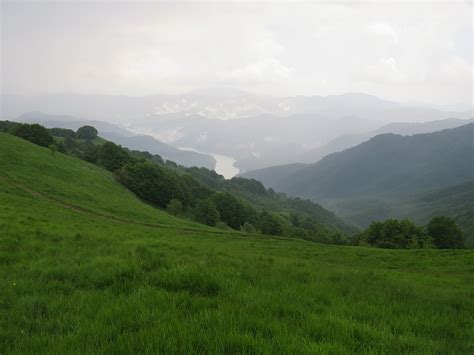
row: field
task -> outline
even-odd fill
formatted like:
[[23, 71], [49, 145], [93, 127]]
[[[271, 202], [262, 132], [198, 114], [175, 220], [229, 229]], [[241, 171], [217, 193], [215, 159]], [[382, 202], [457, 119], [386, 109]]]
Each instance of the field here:
[[276, 238], [222, 231], [173, 217], [142, 202], [118, 184], [110, 173], [79, 160], [38, 147], [14, 137], [0, 134], [0, 354], [57, 353], [364, 353], [444, 353], [465, 354], [474, 351], [474, 250], [415, 250], [405, 251], [321, 245], [296, 239]]

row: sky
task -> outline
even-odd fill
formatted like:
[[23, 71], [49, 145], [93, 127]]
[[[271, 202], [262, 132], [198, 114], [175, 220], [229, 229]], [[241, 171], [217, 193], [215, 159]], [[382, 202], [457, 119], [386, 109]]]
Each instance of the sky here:
[[207, 87], [232, 87], [259, 94], [288, 96], [299, 95], [325, 95], [349, 92], [362, 92], [397, 101], [445, 104], [471, 103], [473, 99], [473, 4], [469, 1], [319, 1], [315, 2], [295, 1], [210, 1], [154, 2], [14, 1], [1, 1], [1, 89], [3, 94], [39, 94], [60, 93], [146, 95], [164, 93], [174, 94]]

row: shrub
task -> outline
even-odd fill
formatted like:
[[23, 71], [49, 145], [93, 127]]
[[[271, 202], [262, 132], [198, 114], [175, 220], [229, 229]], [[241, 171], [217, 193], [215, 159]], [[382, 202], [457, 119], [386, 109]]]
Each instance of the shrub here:
[[106, 169], [110, 171], [115, 171], [123, 167], [127, 163], [131, 161], [132, 159], [125, 149], [120, 146], [115, 144], [111, 142], [105, 142], [100, 148], [97, 154], [97, 162]]
[[52, 128], [47, 130], [49, 131], [49, 132], [52, 136], [57, 137], [65, 138], [68, 137], [74, 139], [76, 138], [76, 132], [70, 129], [60, 128]]
[[142, 198], [161, 207], [166, 207], [173, 198], [180, 199], [182, 194], [181, 189], [177, 181], [167, 170], [160, 166], [147, 161], [126, 164], [121, 170], [117, 171], [117, 178], [122, 184]]
[[177, 215], [182, 211], [183, 207], [181, 201], [173, 197], [166, 207], [166, 209], [168, 212], [169, 213], [176, 216]]
[[221, 221], [220, 221], [216, 223], [215, 227], [219, 229], [226, 230], [230, 230], [231, 228], [225, 223]]
[[96, 145], [88, 141], [86, 141], [85, 149], [84, 150], [82, 156], [83, 159], [95, 165], [98, 161], [99, 152], [100, 148]]
[[245, 222], [241, 227], [241, 231], [248, 234], [253, 234], [257, 233], [256, 228], [251, 224], [247, 222]]
[[259, 228], [263, 234], [272, 235], [278, 235], [276, 236], [282, 235], [283, 231], [283, 224], [279, 217], [274, 214], [270, 213], [266, 211], [263, 211], [260, 216], [259, 227]]
[[373, 222], [369, 227], [359, 238], [359, 243], [361, 244], [366, 243], [370, 245], [383, 248], [404, 249], [421, 248], [426, 246], [426, 237], [421, 229], [408, 219], [400, 220], [391, 219], [381, 222]]
[[56, 145], [54, 144], [50, 144], [49, 147], [50, 151], [52, 155], [55, 155], [56, 151], [58, 150]]
[[198, 220], [200, 222], [210, 226], [214, 226], [220, 221], [220, 216], [214, 203], [211, 199], [205, 199], [203, 200], [199, 200], [196, 204], [195, 209], [195, 213]]
[[427, 230], [429, 235], [432, 239], [433, 245], [438, 248], [443, 249], [463, 248], [465, 245], [461, 229], [459, 227], [453, 219], [448, 217], [441, 216], [435, 217], [429, 222], [427, 226]]
[[218, 193], [213, 195], [212, 199], [215, 204], [220, 216], [220, 219], [224, 222], [230, 227], [234, 229], [240, 229], [240, 226], [246, 222], [250, 222], [256, 220], [257, 213], [253, 208], [234, 196], [228, 193]]

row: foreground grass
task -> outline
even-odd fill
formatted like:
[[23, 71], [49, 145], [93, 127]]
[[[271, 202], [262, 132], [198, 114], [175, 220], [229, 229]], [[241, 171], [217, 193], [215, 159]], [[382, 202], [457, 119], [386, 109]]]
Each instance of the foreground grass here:
[[[74, 168], [68, 157], [58, 155], [64, 170], [73, 172], [64, 184], [60, 183], [62, 172], [44, 170], [33, 177], [24, 175], [37, 168], [20, 161], [18, 166], [0, 160], [8, 179], [0, 179], [0, 353], [190, 353], [194, 352], [231, 353], [469, 353], [473, 351], [474, 277], [474, 252], [468, 250], [454, 251], [398, 251], [319, 245], [304, 241], [261, 237], [194, 228], [191, 223], [174, 218], [141, 203], [100, 170], [87, 173], [90, 166]], [[69, 208], [30, 190], [67, 198], [67, 203], [106, 212], [102, 215]], [[50, 158], [36, 149], [14, 141], [4, 145], [17, 145], [26, 149], [20, 157], [27, 160], [32, 153], [41, 165]], [[77, 186], [79, 179], [94, 184], [91, 203]], [[129, 219], [166, 224], [166, 228], [129, 223]], [[115, 194], [109, 201], [103, 191]], [[119, 207], [113, 204], [121, 198]], [[123, 219], [111, 219], [112, 214]]]

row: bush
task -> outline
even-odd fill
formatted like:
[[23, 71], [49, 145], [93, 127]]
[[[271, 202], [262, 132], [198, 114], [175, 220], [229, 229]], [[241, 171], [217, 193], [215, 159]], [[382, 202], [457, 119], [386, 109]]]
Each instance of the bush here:
[[257, 231], [255, 227], [251, 224], [247, 222], [245, 222], [241, 227], [241, 231], [248, 234], [253, 234], [257, 233]]
[[52, 155], [56, 155], [55, 154], [58, 149], [56, 145], [55, 144], [51, 144], [50, 146], [49, 144], [49, 148]]
[[111, 142], [105, 142], [100, 148], [97, 154], [97, 160], [98, 164], [110, 171], [115, 171], [123, 167], [126, 163], [131, 162], [132, 158], [124, 148]]
[[220, 216], [213, 201], [210, 199], [206, 199], [204, 200], [199, 200], [196, 204], [195, 209], [195, 213], [198, 220], [200, 222], [210, 226], [216, 226], [220, 219]]
[[98, 131], [94, 127], [86, 125], [81, 127], [77, 130], [76, 135], [78, 139], [92, 140], [96, 138], [98, 134]]
[[52, 136], [57, 137], [65, 138], [68, 137], [74, 139], [76, 138], [76, 132], [70, 129], [60, 128], [52, 128], [47, 130], [49, 131], [49, 132]]
[[465, 247], [465, 243], [463, 238], [462, 231], [453, 219], [448, 217], [441, 216], [439, 217], [435, 217], [429, 222], [427, 226], [427, 230], [429, 235], [432, 239], [433, 244], [436, 248], [445, 249], [461, 248]]
[[52, 136], [45, 127], [38, 124], [18, 124], [13, 126], [9, 132], [10, 133], [21, 138], [29, 141], [40, 146], [48, 147], [55, 142]]
[[263, 234], [270, 235], [274, 235], [279, 236], [283, 234], [283, 224], [281, 220], [277, 215], [270, 213], [266, 211], [263, 211], [260, 216], [259, 228]]
[[226, 230], [230, 230], [231, 228], [225, 223], [221, 221], [220, 221], [216, 223], [215, 227], [219, 229]]
[[145, 200], [162, 207], [166, 207], [173, 198], [180, 199], [182, 195], [182, 191], [176, 179], [165, 169], [158, 165], [147, 161], [126, 164], [121, 170], [117, 171], [117, 178], [123, 185]]
[[11, 132], [14, 127], [18, 125], [19, 125], [19, 123], [6, 120], [7, 121], [0, 121], [0, 132], [5, 132], [3, 133]]
[[182, 211], [183, 207], [181, 201], [173, 197], [166, 207], [167, 212], [175, 216], [177, 215]]
[[228, 193], [216, 193], [212, 198], [219, 213], [220, 219], [224, 222], [230, 227], [234, 229], [239, 229], [246, 222], [250, 223], [256, 219], [257, 215], [256, 211], [250, 206], [243, 202], [239, 199]]
[[86, 141], [85, 147], [82, 156], [83, 159], [93, 164], [97, 164], [98, 160], [99, 152], [100, 148], [96, 145], [88, 141]]
[[407, 219], [402, 220], [390, 219], [383, 222], [373, 222], [369, 227], [359, 238], [359, 243], [362, 244], [366, 243], [370, 245], [383, 248], [402, 249], [410, 249], [427, 247], [429, 241], [422, 229], [409, 220]]

